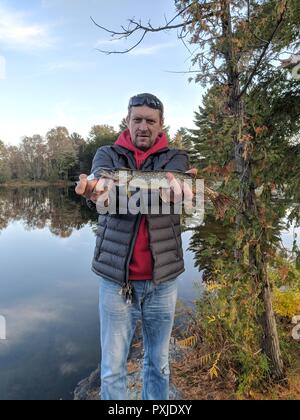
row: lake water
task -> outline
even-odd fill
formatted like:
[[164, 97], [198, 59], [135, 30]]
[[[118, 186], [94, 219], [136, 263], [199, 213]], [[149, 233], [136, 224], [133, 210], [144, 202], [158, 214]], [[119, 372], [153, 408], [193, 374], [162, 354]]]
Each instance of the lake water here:
[[[78, 382], [90, 374], [98, 366], [99, 356], [98, 287], [98, 278], [90, 269], [94, 249], [97, 215], [88, 209], [82, 200], [75, 194], [73, 189], [44, 188], [32, 189], [0, 189], [0, 327], [4, 316], [6, 321], [6, 340], [0, 340], [0, 400], [24, 400], [72, 399], [74, 390]], [[223, 232], [222, 226], [206, 215], [204, 225], [196, 231], [186, 230], [182, 233], [186, 271], [179, 277], [179, 299], [189, 306], [201, 295], [201, 263], [196, 258], [201, 247], [201, 239], [213, 231], [222, 236]], [[282, 233], [282, 241], [286, 247], [291, 248], [293, 240], [293, 229]], [[297, 227], [298, 241], [300, 230]], [[194, 251], [187, 250], [190, 246]]]
[[[87, 376], [96, 368], [99, 358], [98, 291], [98, 278], [90, 269], [95, 241], [95, 231], [97, 215], [90, 211], [71, 189], [44, 188], [32, 189], [0, 189], [0, 315], [6, 318], [6, 340], [0, 340], [0, 400], [72, 399], [75, 386], [79, 381]], [[189, 305], [201, 294], [201, 271], [194, 267], [194, 254], [187, 250], [192, 232], [184, 231], [183, 236], [186, 270], [179, 278], [179, 299]]]

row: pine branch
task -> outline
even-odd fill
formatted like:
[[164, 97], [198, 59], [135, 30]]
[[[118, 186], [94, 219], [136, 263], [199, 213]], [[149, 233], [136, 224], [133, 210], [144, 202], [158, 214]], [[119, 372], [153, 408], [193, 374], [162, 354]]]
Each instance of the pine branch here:
[[283, 21], [287, 8], [285, 7], [283, 11], [281, 13], [274, 29], [271, 34], [262, 51], [247, 81], [238, 96], [238, 98], [240, 98], [245, 94], [253, 79], [256, 74], [259, 67], [262, 61], [265, 56], [270, 45]]

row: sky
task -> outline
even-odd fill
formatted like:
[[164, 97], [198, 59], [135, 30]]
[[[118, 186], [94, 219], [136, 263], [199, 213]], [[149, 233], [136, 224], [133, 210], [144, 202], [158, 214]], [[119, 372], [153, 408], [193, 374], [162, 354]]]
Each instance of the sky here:
[[109, 34], [96, 27], [90, 19], [91, 16], [99, 24], [118, 31], [121, 25], [126, 25], [129, 18], [141, 18], [145, 23], [150, 19], [153, 26], [161, 24], [176, 14], [173, 0], [0, 0], [0, 139], [6, 144], [17, 145], [22, 137], [37, 134], [44, 136], [52, 128], [63, 125], [71, 132], [77, 132], [86, 138], [92, 126], [96, 124], [109, 124], [117, 130], [121, 121], [126, 115], [128, 99], [137, 93], [148, 92], [155, 94], [161, 99], [165, 107], [165, 123], [170, 126], [172, 136], [180, 126], [193, 128], [194, 112], [198, 110], [204, 91], [198, 84], [188, 82], [189, 74], [176, 74], [171, 72], [186, 71], [190, 69], [190, 55], [174, 31], [149, 34], [139, 46], [129, 54], [104, 55], [96, 49], [115, 50], [127, 48], [133, 45], [134, 39], [111, 41]]

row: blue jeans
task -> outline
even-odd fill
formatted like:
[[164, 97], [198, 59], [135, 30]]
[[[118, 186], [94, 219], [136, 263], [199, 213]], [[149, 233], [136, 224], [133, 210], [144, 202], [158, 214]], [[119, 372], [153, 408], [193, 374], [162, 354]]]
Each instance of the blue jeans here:
[[141, 318], [142, 322], [144, 345], [144, 359], [142, 400], [169, 400], [169, 345], [174, 318], [177, 295], [177, 279], [171, 280], [155, 286], [152, 281], [132, 281], [133, 291], [133, 304], [127, 304], [124, 298], [120, 293], [121, 286], [101, 277], [99, 298], [101, 341], [101, 400], [127, 400], [127, 360], [137, 321]]

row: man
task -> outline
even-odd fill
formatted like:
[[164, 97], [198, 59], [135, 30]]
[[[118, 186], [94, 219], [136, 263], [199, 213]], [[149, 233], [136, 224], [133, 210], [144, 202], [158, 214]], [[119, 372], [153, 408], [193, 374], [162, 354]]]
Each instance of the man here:
[[[127, 399], [127, 359], [137, 320], [142, 318], [144, 345], [144, 365], [142, 399], [153, 400], [167, 400], [169, 396], [169, 343], [173, 324], [177, 294], [177, 278], [184, 270], [180, 223], [180, 216], [176, 214], [129, 214], [100, 215], [93, 264], [93, 271], [100, 276], [100, 290], [99, 297], [102, 359], [101, 364], [101, 399], [118, 400]], [[114, 145], [101, 147], [97, 152], [94, 158], [91, 172], [95, 175], [100, 168], [124, 168], [148, 170], [165, 170], [188, 171], [189, 164], [186, 152], [169, 148], [166, 136], [163, 132], [164, 111], [162, 102], [152, 94], [145, 93], [134, 96], [129, 101], [127, 121], [128, 129], [122, 132]], [[81, 175], [76, 192], [95, 202], [100, 199], [104, 202], [108, 197], [108, 192], [104, 190], [104, 179], [89, 181], [86, 175]], [[162, 198], [175, 202], [183, 197], [181, 187], [172, 174], [168, 172], [171, 193]], [[183, 191], [189, 195], [191, 191]]]

